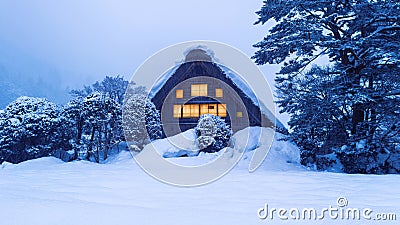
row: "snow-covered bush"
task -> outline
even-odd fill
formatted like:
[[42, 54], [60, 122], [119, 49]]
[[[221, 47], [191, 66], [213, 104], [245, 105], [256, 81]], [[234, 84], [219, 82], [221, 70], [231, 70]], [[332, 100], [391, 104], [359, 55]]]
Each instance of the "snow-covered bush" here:
[[197, 138], [196, 143], [201, 150], [205, 152], [215, 152], [220, 150], [228, 146], [232, 133], [230, 126], [226, 124], [225, 120], [217, 116], [209, 114], [204, 114], [199, 118], [198, 123], [195, 129], [195, 134], [196, 132]]
[[388, 162], [390, 156], [390, 152], [383, 149], [379, 150], [379, 146], [375, 146], [360, 144], [356, 144], [358, 145], [344, 146], [340, 149], [335, 152], [337, 156], [343, 166], [343, 171], [349, 173], [375, 174], [379, 174], [388, 173], [390, 170]]
[[0, 147], [1, 161], [6, 161], [14, 163], [50, 155], [53, 149], [57, 148], [58, 141], [57, 136], [58, 128], [60, 124], [59, 113], [58, 107], [53, 103], [45, 99], [24, 96], [17, 99], [8, 105], [2, 115], [0, 131]]

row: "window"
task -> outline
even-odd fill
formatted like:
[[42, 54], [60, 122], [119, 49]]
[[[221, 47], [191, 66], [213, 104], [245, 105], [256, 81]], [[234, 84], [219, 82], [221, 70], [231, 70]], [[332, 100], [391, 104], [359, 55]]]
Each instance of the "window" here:
[[176, 89], [176, 98], [183, 98], [183, 90], [182, 89], [178, 89], [177, 91]]
[[240, 118], [243, 117], [243, 113], [241, 112], [237, 112], [236, 115], [236, 117]]
[[176, 118], [184, 118], [199, 117], [199, 105], [195, 104], [188, 104], [186, 105], [174, 105], [174, 110], [173, 117]]
[[225, 117], [227, 116], [226, 109], [226, 104], [201, 104], [200, 107], [200, 115], [206, 114], [210, 114], [217, 115], [221, 117]]
[[201, 115], [206, 114], [210, 114], [217, 115], [217, 104], [201, 104], [200, 107], [200, 113]]
[[181, 116], [181, 107], [182, 109], [181, 105], [174, 105], [173, 113], [173, 117], [176, 118], [180, 118]]
[[210, 114], [217, 115], [221, 117], [226, 117], [227, 115], [226, 108], [226, 104], [188, 104], [184, 105], [174, 105], [173, 117], [176, 118], [197, 118], [201, 115], [206, 114]]
[[197, 104], [192, 104], [191, 106], [190, 104], [191, 110], [190, 117], [199, 117], [199, 105]]
[[183, 105], [182, 116], [183, 118], [187, 118], [190, 117], [190, 105]]
[[226, 109], [226, 104], [218, 104], [218, 116], [222, 117], [226, 117], [227, 116]]
[[200, 107], [200, 115], [207, 114], [208, 114], [208, 104], [201, 104]]
[[217, 104], [208, 104], [208, 114], [218, 115], [217, 114]]
[[219, 88], [218, 88], [214, 91], [216, 91], [216, 97], [218, 98], [222, 98], [223, 96], [223, 89]]
[[206, 96], [208, 95], [207, 91], [208, 85], [206, 84], [192, 84], [191, 87], [191, 96]]

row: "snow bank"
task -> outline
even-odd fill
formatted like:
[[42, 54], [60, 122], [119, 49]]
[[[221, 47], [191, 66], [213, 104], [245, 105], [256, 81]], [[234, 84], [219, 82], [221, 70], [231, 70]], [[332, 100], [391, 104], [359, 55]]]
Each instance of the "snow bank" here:
[[[216, 153], [199, 153], [199, 148], [195, 145], [196, 136], [193, 128], [180, 134], [164, 139], [157, 140], [146, 146], [143, 150], [144, 151], [150, 150], [152, 144], [159, 154], [170, 161], [180, 165], [192, 166], [205, 164], [214, 160], [222, 155], [226, 156], [226, 155], [241, 154], [244, 152], [243, 159], [238, 163], [240, 168], [244, 167], [248, 168], [250, 162], [253, 154], [257, 151], [269, 151], [265, 161], [262, 167], [270, 169], [281, 169], [285, 170], [292, 166], [299, 167], [300, 157], [299, 150], [296, 146], [289, 142], [283, 141], [278, 141], [285, 136], [274, 132], [272, 128], [258, 127], [249, 127], [235, 133], [232, 137], [230, 146]], [[180, 157], [182, 156], [191, 156], [189, 157]], [[225, 159], [229, 160], [229, 156]], [[286, 165], [290, 163], [290, 167]]]
[[151, 147], [149, 145], [153, 145], [154, 147], [160, 155], [166, 158], [174, 157], [178, 157], [186, 155], [189, 156], [197, 156], [200, 150], [195, 144], [196, 136], [194, 129], [191, 129], [184, 132], [171, 137], [154, 141], [150, 144], [146, 146], [143, 150], [144, 152]]

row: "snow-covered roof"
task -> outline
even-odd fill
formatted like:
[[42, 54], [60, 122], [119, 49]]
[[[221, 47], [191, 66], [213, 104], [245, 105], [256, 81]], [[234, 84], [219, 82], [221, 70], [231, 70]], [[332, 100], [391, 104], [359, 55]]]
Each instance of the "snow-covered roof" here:
[[[223, 72], [238, 88], [242, 90], [245, 95], [250, 98], [253, 103], [260, 108], [261, 113], [265, 116], [271, 121], [276, 121], [276, 127], [282, 128], [286, 130], [285, 126], [283, 125], [265, 105], [263, 102], [258, 99], [254, 92], [250, 87], [250, 86], [242, 77], [237, 74], [232, 70], [224, 65], [219, 63], [212, 62], [220, 68]], [[148, 97], [151, 99], [155, 97], [155, 96], [165, 84], [175, 73], [180, 66], [186, 62], [181, 62], [176, 65], [167, 71], [162, 75], [159, 78], [154, 84], [149, 92]]]
[[154, 98], [154, 97], [160, 90], [169, 79], [176, 71], [182, 64], [178, 64], [170, 69], [159, 77], [151, 88], [149, 92], [148, 96], [150, 99]]

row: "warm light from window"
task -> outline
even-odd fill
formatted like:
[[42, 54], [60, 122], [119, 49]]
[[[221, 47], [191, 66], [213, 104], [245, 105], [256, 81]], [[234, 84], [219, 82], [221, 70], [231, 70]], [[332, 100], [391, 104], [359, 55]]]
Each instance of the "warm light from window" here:
[[218, 116], [222, 117], [226, 117], [227, 116], [226, 109], [226, 104], [218, 104]]
[[173, 117], [176, 118], [180, 118], [181, 116], [181, 105], [174, 105], [173, 113]]
[[223, 89], [217, 88], [216, 91], [216, 97], [218, 98], [222, 98], [223, 96]]
[[183, 90], [182, 89], [178, 89], [177, 91], [176, 89], [176, 98], [183, 98]]
[[190, 117], [190, 105], [183, 105], [182, 116], [183, 118], [187, 118]]
[[206, 114], [210, 114], [217, 115], [217, 104], [201, 104], [200, 107], [200, 113], [201, 115]]
[[207, 84], [192, 84], [191, 87], [191, 95], [194, 96], [207, 96], [208, 94], [207, 90], [208, 86]]
[[208, 104], [201, 104], [200, 107], [200, 115], [207, 114], [208, 114]]
[[243, 113], [241, 112], [237, 112], [236, 115], [236, 117], [240, 118], [243, 117]]
[[190, 106], [190, 111], [191, 109], [190, 116], [191, 117], [199, 117], [199, 105], [197, 104], [193, 104], [191, 105]]
[[188, 104], [184, 105], [174, 105], [174, 109], [173, 116], [175, 118], [197, 118], [201, 115], [206, 114], [210, 114], [222, 117], [226, 117], [227, 115], [226, 108], [226, 104]]

